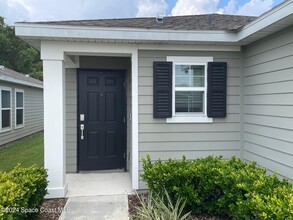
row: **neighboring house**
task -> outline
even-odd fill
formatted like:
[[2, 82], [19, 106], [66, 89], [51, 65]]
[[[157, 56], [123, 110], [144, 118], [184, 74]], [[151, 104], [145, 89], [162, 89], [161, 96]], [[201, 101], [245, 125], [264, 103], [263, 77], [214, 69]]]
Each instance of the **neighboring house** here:
[[43, 83], [40, 81], [17, 72], [0, 65], [0, 135], [0, 146], [24, 137], [43, 130]]
[[44, 71], [45, 125], [45, 166], [48, 170], [49, 177], [49, 197], [59, 197], [65, 195], [67, 188], [65, 176], [66, 172], [77, 172], [87, 170], [125, 169], [130, 171], [133, 189], [145, 189], [145, 184], [140, 181], [139, 174], [142, 170], [142, 158], [149, 154], [153, 160], [173, 158], [181, 159], [184, 154], [189, 159], [214, 155], [222, 155], [226, 158], [236, 156], [246, 161], [254, 161], [272, 171], [278, 171], [281, 177], [293, 178], [293, 0], [288, 0], [259, 17], [252, 17], [221, 15], [205, 15], [153, 18], [113, 19], [104, 20], [37, 22], [33, 23], [25, 22], [16, 24], [16, 34], [41, 51]]

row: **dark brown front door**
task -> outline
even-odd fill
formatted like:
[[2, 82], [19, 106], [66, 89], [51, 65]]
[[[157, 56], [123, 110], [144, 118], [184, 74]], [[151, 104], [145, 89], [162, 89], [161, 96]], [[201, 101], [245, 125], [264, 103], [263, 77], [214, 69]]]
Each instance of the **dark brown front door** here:
[[80, 69], [78, 72], [78, 133], [78, 166], [79, 170], [95, 170], [116, 169], [125, 168], [125, 132], [126, 123], [125, 125], [125, 104], [124, 71], [114, 70], [92, 70]]

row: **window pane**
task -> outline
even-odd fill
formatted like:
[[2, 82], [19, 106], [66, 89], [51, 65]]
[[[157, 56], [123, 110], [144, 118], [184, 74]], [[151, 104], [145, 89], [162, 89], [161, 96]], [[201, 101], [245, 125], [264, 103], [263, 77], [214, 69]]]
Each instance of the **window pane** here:
[[2, 128], [5, 128], [10, 127], [10, 110], [2, 110]]
[[23, 107], [23, 93], [21, 92], [16, 92], [16, 107]]
[[204, 92], [193, 92], [195, 91], [189, 92], [182, 92], [177, 91], [175, 94], [175, 111], [178, 112], [203, 112]]
[[192, 82], [194, 87], [204, 87], [205, 85], [205, 66], [191, 66], [191, 70], [193, 74], [192, 76], [193, 81]]
[[204, 87], [205, 85], [205, 66], [197, 65], [176, 65], [175, 68], [175, 86], [178, 87]]
[[10, 91], [8, 91], [2, 90], [1, 95], [2, 104], [2, 108], [10, 108]]
[[16, 112], [16, 124], [18, 125], [22, 125], [23, 123], [23, 109], [17, 109]]

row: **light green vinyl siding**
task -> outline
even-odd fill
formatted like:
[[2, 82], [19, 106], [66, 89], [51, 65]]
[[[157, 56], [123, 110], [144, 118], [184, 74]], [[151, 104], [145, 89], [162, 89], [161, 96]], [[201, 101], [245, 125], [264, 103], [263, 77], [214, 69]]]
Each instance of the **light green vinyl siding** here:
[[[11, 83], [4, 81], [0, 81], [0, 86], [9, 88], [11, 89], [12, 103], [11, 101], [12, 112], [11, 123], [12, 129], [9, 131], [0, 132], [0, 146], [16, 140], [32, 134], [44, 130], [44, 124], [43, 117], [44, 113], [43, 100], [43, 89], [36, 88], [18, 84]], [[15, 129], [15, 89], [19, 89], [24, 91], [24, 127], [19, 128]]]
[[76, 172], [77, 170], [77, 94], [76, 73], [76, 69], [66, 69], [65, 77], [66, 99], [66, 172], [70, 173], [71, 172]]
[[281, 177], [287, 177], [293, 179], [293, 89], [293, 28], [290, 28], [285, 31], [280, 32], [274, 35], [250, 45], [245, 48], [244, 55], [244, 101], [245, 105], [244, 112], [244, 159], [250, 161], [257, 161], [259, 165], [266, 167], [271, 171], [277, 171]]
[[[242, 68], [242, 57], [241, 52], [204, 52], [182, 51], [139, 51], [139, 100], [139, 172], [143, 172], [142, 165], [142, 158], [149, 154], [153, 160], [161, 159], [165, 160], [169, 158], [181, 159], [184, 154], [189, 159], [201, 157], [205, 157], [209, 155], [222, 155], [226, 158], [233, 156], [240, 157], [240, 91]], [[166, 56], [208, 56], [213, 57], [214, 61], [224, 62], [228, 62], [227, 114], [227, 118], [214, 119], [213, 123], [201, 123], [183, 124], [166, 123], [166, 119], [157, 119], [153, 118], [153, 61], [166, 61]], [[140, 188], [145, 188], [145, 184], [140, 180]]]

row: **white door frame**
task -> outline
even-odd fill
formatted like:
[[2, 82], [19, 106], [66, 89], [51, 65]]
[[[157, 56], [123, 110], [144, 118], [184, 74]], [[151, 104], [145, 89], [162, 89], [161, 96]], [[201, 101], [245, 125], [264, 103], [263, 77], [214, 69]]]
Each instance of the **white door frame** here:
[[119, 44], [105, 44], [78, 42], [71, 42], [41, 41], [41, 58], [44, 63], [44, 113], [45, 157], [45, 168], [48, 169], [48, 179], [49, 181], [47, 198], [65, 197], [67, 191], [66, 174], [66, 126], [65, 85], [65, 67], [70, 67], [72, 64], [74, 68], [79, 68], [79, 63], [74, 64], [69, 62], [68, 55], [73, 56], [85, 55], [96, 56], [127, 56], [131, 57], [132, 106], [132, 116], [131, 120], [132, 126], [132, 137], [131, 156], [132, 162], [131, 173], [132, 185], [133, 189], [138, 189], [139, 185], [138, 131], [138, 49], [135, 45]]

